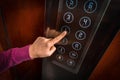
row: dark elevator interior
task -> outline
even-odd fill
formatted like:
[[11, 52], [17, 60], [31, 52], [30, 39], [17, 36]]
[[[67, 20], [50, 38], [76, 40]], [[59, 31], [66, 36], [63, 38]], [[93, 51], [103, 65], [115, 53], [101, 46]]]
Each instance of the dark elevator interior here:
[[[42, 36], [46, 37], [45, 32], [46, 28], [49, 27], [52, 29], [55, 29], [59, 31], [64, 30], [64, 29], [70, 31], [70, 33], [66, 36], [66, 40], [68, 40], [68, 44], [64, 45], [56, 45], [57, 48], [63, 48], [67, 51], [63, 53], [65, 54], [59, 54], [59, 51], [54, 54], [50, 57], [46, 58], [42, 58], [24, 62], [18, 65], [13, 67], [6, 71], [2, 73], [0, 73], [0, 80], [69, 80], [120, 80], [120, 25], [120, 21], [119, 23], [120, 15], [120, 1], [118, 0], [102, 0], [104, 1], [97, 0], [0, 0], [0, 51], [8, 50], [8, 49], [16, 47], [22, 47], [29, 44], [33, 43], [33, 42], [38, 36]], [[93, 5], [94, 10], [92, 11], [88, 9], [86, 9], [89, 2], [95, 5]], [[72, 43], [79, 43], [78, 48], [81, 44], [83, 46], [78, 49], [74, 48], [74, 44]], [[70, 53], [68, 52], [77, 52], [77, 59], [75, 54], [71, 57]], [[79, 36], [76, 35], [80, 33], [80, 32], [86, 36], [82, 36], [82, 40]], [[86, 27], [84, 24], [85, 20], [86, 20], [90, 21]], [[70, 6], [69, 2], [70, 1], [70, 2], [75, 1], [75, 5]], [[74, 64], [69, 63], [70, 60], [74, 62]], [[63, 57], [63, 61], [57, 59], [61, 59], [61, 57]], [[67, 24], [67, 29], [65, 29], [65, 28]], [[70, 29], [69, 28], [68, 26], [70, 26]], [[68, 14], [67, 16], [65, 15]], [[71, 19], [74, 18], [73, 20]]]

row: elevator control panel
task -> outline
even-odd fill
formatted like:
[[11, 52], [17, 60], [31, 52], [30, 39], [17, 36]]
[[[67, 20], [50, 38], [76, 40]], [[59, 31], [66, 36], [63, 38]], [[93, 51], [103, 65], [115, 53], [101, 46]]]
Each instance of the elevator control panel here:
[[55, 45], [57, 49], [53, 55], [50, 58], [51, 61], [58, 66], [63, 68], [71, 72], [76, 73], [78, 72], [83, 62], [85, 57], [88, 52], [89, 48], [90, 47], [96, 33], [100, 26], [100, 24], [102, 20], [109, 5], [110, 1], [111, 0], [59, 0], [58, 10], [57, 17], [56, 27], [55, 29], [60, 32], [65, 31], [67, 31], [67, 34], [65, 38], [61, 40], [61, 44], [59, 45]]

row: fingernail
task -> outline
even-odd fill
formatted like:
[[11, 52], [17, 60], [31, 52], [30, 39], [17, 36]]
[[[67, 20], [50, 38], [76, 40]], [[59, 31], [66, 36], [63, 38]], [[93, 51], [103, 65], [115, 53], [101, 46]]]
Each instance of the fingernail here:
[[67, 31], [64, 31], [65, 34], [67, 34]]

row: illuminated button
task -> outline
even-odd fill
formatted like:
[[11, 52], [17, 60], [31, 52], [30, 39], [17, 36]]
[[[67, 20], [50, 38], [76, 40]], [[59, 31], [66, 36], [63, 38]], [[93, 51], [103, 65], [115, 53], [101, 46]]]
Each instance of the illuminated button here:
[[65, 58], [61, 55], [56, 55], [57, 60], [59, 61], [63, 61], [64, 59]]
[[84, 31], [80, 30], [76, 32], [75, 35], [76, 39], [80, 40], [84, 40], [86, 37], [86, 33]]
[[63, 54], [65, 53], [65, 48], [61, 46], [60, 45], [57, 49], [58, 53]]
[[74, 18], [73, 14], [70, 12], [66, 12], [63, 17], [63, 19], [66, 23], [70, 23], [73, 22]]
[[84, 7], [84, 11], [88, 13], [92, 13], [96, 11], [97, 7], [97, 2], [94, 0], [87, 0], [89, 1], [85, 2]]
[[75, 66], [75, 61], [71, 59], [68, 59], [67, 61], [67, 65], [72, 67]]
[[70, 32], [70, 27], [66, 25], [61, 27], [61, 32], [66, 31], [67, 31], [67, 34], [71, 33]]
[[66, 0], [66, 4], [69, 9], [73, 9], [77, 6], [78, 2], [78, 0]]
[[81, 44], [79, 42], [75, 42], [72, 44], [72, 48], [75, 50], [80, 50], [81, 48]]
[[77, 59], [78, 57], [78, 53], [74, 51], [72, 51], [69, 53], [69, 57], [73, 59]]
[[88, 28], [91, 24], [91, 19], [88, 17], [85, 16], [81, 18], [79, 22], [79, 25], [83, 28]]
[[67, 38], [63, 38], [61, 41], [62, 45], [67, 45], [68, 43], [68, 39]]

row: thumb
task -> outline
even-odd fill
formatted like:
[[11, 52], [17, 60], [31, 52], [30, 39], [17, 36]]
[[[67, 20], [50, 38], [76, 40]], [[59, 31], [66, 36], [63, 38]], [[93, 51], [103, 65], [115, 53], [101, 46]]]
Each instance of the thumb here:
[[53, 46], [50, 48], [50, 56], [55, 52], [56, 48], [57, 47]]

